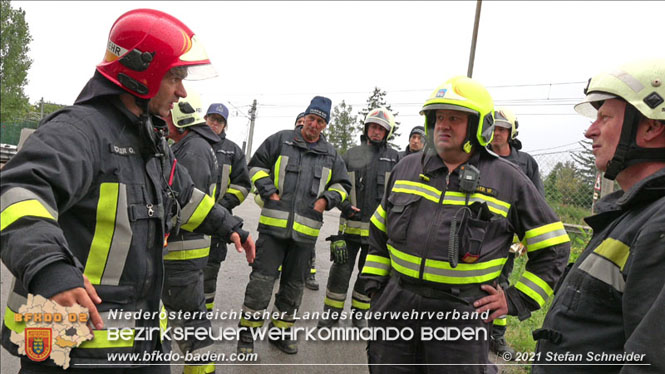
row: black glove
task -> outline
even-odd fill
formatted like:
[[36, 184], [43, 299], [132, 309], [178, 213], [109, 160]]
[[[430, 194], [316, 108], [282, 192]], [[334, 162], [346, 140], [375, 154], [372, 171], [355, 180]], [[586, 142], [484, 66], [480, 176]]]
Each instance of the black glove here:
[[325, 240], [331, 242], [330, 247], [330, 260], [337, 264], [345, 264], [348, 260], [348, 251], [346, 243], [343, 235], [333, 235], [326, 238]]
[[351, 218], [352, 217], [356, 214], [356, 212], [353, 208], [353, 206], [349, 201], [348, 199], [339, 204], [339, 208], [342, 213], [342, 216], [347, 219]]

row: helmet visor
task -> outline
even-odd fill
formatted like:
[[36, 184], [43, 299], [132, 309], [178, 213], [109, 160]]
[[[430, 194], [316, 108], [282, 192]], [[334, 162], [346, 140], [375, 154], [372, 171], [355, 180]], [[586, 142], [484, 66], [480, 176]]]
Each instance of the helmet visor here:
[[588, 94], [584, 100], [574, 106], [575, 111], [582, 115], [590, 118], [595, 120], [597, 113], [597, 109], [599, 108], [603, 101], [610, 99], [616, 98], [618, 96], [602, 92], [593, 92]]
[[193, 35], [191, 39], [191, 46], [184, 54], [180, 56], [181, 65], [188, 66], [186, 80], [200, 80], [213, 78], [219, 75], [211, 63], [205, 50], [202, 43], [198, 39], [196, 35]]

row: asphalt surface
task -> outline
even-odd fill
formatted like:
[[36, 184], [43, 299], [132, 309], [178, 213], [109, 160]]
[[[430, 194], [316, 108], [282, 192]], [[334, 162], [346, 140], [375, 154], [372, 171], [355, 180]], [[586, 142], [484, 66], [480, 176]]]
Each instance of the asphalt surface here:
[[[251, 362], [226, 362], [217, 361], [217, 373], [269, 374], [278, 373], [310, 374], [342, 371], [346, 374], [367, 373], [366, 341], [305, 341], [301, 339], [298, 353], [294, 355], [287, 355], [266, 341], [255, 341], [255, 350], [258, 354], [258, 360]], [[216, 298], [216, 308], [221, 312], [239, 312], [242, 305], [245, 291], [251, 269], [246, 262], [245, 256], [230, 248], [226, 260], [222, 265], [219, 275]], [[331, 263], [329, 259], [329, 243], [323, 239], [337, 232], [339, 211], [334, 209], [324, 213], [324, 223], [316, 246], [317, 262], [317, 279], [321, 287], [317, 292], [305, 288], [299, 315], [322, 311], [326, 284]], [[253, 201], [253, 195], [250, 195], [243, 204], [234, 210], [234, 214], [243, 218], [245, 222], [244, 228], [250, 231], [254, 240], [258, 237], [257, 228], [260, 209]], [[11, 290], [12, 275], [3, 264], [1, 268], [1, 286], [0, 301], [3, 319], [8, 294]], [[17, 373], [19, 369], [19, 359], [11, 355], [5, 350], [1, 348], [0, 361], [0, 373]], [[209, 348], [210, 353], [225, 354], [227, 361], [236, 350], [236, 340], [221, 340]], [[213, 332], [220, 328], [236, 328], [239, 319], [214, 319], [213, 324]], [[312, 328], [316, 327], [317, 319], [302, 319], [295, 323], [297, 327]], [[171, 373], [182, 373], [183, 360], [172, 363]], [[347, 292], [346, 311], [351, 304], [351, 292]], [[339, 326], [352, 326], [349, 319], [340, 321]], [[278, 281], [268, 310], [272, 312], [272, 303], [278, 288]], [[495, 362], [502, 361], [490, 353], [490, 361]], [[357, 273], [356, 268], [351, 281], [351, 289]], [[179, 352], [174, 343], [174, 352]]]

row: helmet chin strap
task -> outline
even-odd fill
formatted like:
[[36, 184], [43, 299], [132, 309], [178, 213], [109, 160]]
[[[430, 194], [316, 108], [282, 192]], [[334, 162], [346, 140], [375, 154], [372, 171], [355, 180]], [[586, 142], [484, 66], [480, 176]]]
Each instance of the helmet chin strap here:
[[135, 101], [137, 105], [142, 110], [142, 114], [139, 117], [139, 132], [141, 137], [145, 142], [146, 145], [157, 155], [163, 156], [166, 152], [163, 146], [168, 146], [165, 140], [165, 136], [168, 132], [168, 128], [164, 122], [160, 120], [156, 123], [153, 122], [152, 115], [149, 110], [149, 99], [143, 99], [135, 96]]
[[604, 177], [613, 181], [621, 171], [630, 166], [640, 163], [654, 161], [661, 161], [665, 160], [665, 148], [643, 148], [638, 146], [636, 142], [636, 136], [640, 119], [639, 111], [631, 104], [626, 104], [620, 139], [613, 157], [608, 163]]

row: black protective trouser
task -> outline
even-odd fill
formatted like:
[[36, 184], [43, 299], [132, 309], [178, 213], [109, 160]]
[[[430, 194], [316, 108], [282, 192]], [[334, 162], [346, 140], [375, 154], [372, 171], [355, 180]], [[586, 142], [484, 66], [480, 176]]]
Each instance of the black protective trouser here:
[[[482, 294], [459, 297], [442, 292], [435, 298], [422, 296], [405, 287], [394, 275], [385, 287], [372, 297], [371, 309], [372, 315], [377, 312], [411, 312], [415, 310], [419, 312], [452, 312], [447, 318], [429, 318], [425, 316], [418, 318], [393, 318], [369, 319], [369, 326], [375, 328], [395, 327], [400, 331], [413, 330], [413, 336], [409, 339], [384, 340], [378, 335], [376, 340], [368, 342], [368, 365], [371, 373], [471, 373], [475, 374], [496, 373], [496, 367], [488, 361], [489, 345], [489, 324], [477, 319], [453, 318], [453, 310], [461, 313], [475, 311], [472, 302], [483, 296]], [[455, 339], [455, 329], [462, 331], [472, 331], [471, 338], [465, 339], [462, 335]], [[434, 334], [431, 339], [428, 333], [438, 328], [438, 340]], [[421, 364], [434, 364], [427, 367]]]
[[[166, 261], [164, 266], [165, 272], [164, 286], [162, 294], [163, 303], [168, 312], [202, 312], [191, 318], [169, 319], [168, 323], [174, 327], [183, 328], [201, 328], [211, 329], [211, 321], [203, 315], [206, 311], [204, 298], [203, 285], [203, 271], [184, 267], [177, 261]], [[212, 339], [199, 340], [194, 337], [184, 340], [177, 340], [178, 346], [183, 353], [195, 351], [213, 344]]]
[[[21, 368], [18, 373], [21, 374], [87, 374], [91, 373], [102, 374], [171, 374], [171, 367], [168, 365], [153, 365], [134, 368], [128, 368], [125, 366], [101, 368], [92, 368], [84, 366], [74, 367], [70, 367], [66, 370], [59, 367], [49, 366], [43, 365], [38, 362], [34, 362], [27, 358], [21, 358]], [[123, 364], [122, 362], [118, 362], [119, 364]], [[164, 362], [160, 362], [161, 364], [165, 364]]]
[[[269, 306], [275, 281], [280, 276], [280, 286], [275, 298], [275, 311], [285, 318], [279, 318], [279, 320], [288, 324], [293, 324], [295, 311], [299, 308], [302, 298], [305, 278], [309, 272], [311, 253], [314, 249], [314, 244], [301, 243], [290, 239], [278, 239], [269, 234], [260, 233], [256, 245], [256, 257], [252, 265], [253, 270], [250, 274], [250, 280], [246, 288], [243, 305], [245, 310], [256, 311], [263, 311]], [[282, 268], [281, 277], [279, 270], [280, 264]]]
[[228, 251], [227, 244], [222, 240], [215, 236], [212, 236], [210, 251], [207, 263], [203, 270], [204, 276], [204, 283], [205, 303], [207, 310], [213, 310], [214, 306], [214, 301], [216, 293], [218, 276], [221, 264], [225, 259]]
[[324, 308], [342, 311], [351, 278], [357, 258], [358, 270], [358, 274], [353, 288], [352, 303], [352, 308], [362, 311], [369, 309], [369, 298], [364, 291], [366, 281], [359, 276], [364, 265], [368, 250], [368, 245], [363, 245], [357, 242], [347, 241], [348, 261], [344, 264], [333, 263], [330, 269], [329, 275], [327, 283], [326, 296], [324, 303]]

